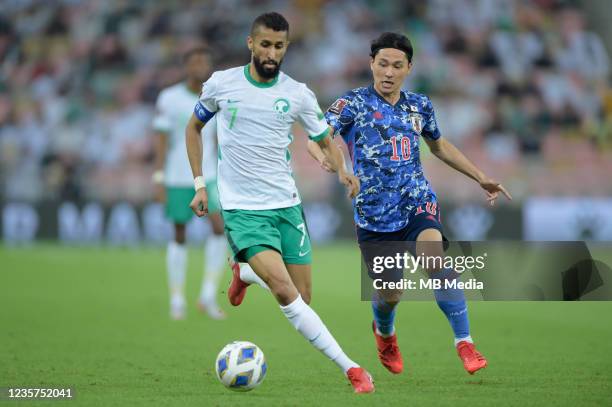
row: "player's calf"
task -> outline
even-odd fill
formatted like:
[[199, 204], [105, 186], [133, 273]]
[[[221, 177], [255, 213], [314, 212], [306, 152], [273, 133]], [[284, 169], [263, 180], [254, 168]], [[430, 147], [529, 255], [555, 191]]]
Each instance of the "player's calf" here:
[[299, 296], [299, 292], [292, 282], [288, 276], [287, 277], [274, 275], [265, 280], [270, 289], [271, 292], [279, 303], [282, 305], [286, 305], [292, 302]]
[[306, 304], [310, 304], [312, 295], [311, 272], [311, 264], [286, 264], [287, 270], [289, 274], [292, 281], [296, 287], [303, 300]]
[[248, 260], [249, 264], [254, 271], [266, 284], [274, 296], [281, 305], [286, 305], [292, 302], [298, 297], [299, 293], [291, 279], [284, 263], [279, 253], [273, 250], [265, 250], [254, 255]]

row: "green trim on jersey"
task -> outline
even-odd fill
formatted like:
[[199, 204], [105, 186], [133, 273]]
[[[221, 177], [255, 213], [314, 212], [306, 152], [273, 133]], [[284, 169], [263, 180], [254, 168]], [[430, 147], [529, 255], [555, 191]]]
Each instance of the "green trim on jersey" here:
[[250, 63], [244, 66], [244, 73], [247, 80], [253, 85], [260, 88], [268, 88], [274, 86], [278, 81], [278, 74], [272, 81], [268, 82], [259, 82], [252, 77], [249, 70], [250, 64]]
[[323, 139], [329, 134], [330, 129], [328, 126], [323, 132], [317, 135], [313, 136], [309, 136], [309, 138], [313, 141], [317, 142]]

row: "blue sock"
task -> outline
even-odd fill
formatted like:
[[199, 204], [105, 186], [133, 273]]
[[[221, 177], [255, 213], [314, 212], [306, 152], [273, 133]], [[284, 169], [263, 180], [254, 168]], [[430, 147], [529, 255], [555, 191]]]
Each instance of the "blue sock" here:
[[390, 304], [385, 301], [375, 292], [373, 295], [371, 304], [375, 323], [376, 323], [376, 327], [381, 334], [386, 335], [391, 335], [394, 331], [394, 326], [395, 312], [396, 304]]
[[[433, 291], [438, 305], [447, 318], [454, 333], [455, 339], [461, 339], [470, 337], [469, 322], [467, 306], [463, 290], [450, 288], [446, 289], [437, 289]], [[431, 276], [433, 278], [447, 279], [451, 280], [457, 277], [453, 270], [447, 269]]]

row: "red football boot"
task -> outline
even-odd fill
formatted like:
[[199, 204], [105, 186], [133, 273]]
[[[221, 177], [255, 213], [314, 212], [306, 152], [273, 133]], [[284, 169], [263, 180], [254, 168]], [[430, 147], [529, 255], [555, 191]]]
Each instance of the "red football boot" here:
[[235, 262], [230, 257], [229, 264], [232, 270], [232, 279], [230, 285], [228, 289], [228, 298], [231, 305], [236, 306], [240, 305], [242, 302], [246, 293], [246, 289], [250, 284], [243, 282], [240, 278], [240, 268], [239, 263]]
[[457, 344], [457, 352], [459, 356], [463, 363], [465, 369], [469, 374], [473, 374], [477, 371], [486, 367], [487, 365], [487, 361], [483, 355], [476, 350], [474, 344], [467, 341], [462, 341]]
[[347, 376], [353, 388], [355, 393], [370, 393], [375, 391], [374, 386], [372, 378], [370, 374], [364, 369], [360, 367], [352, 367], [347, 372]]
[[376, 341], [376, 344], [378, 352], [378, 357], [385, 368], [394, 374], [400, 374], [403, 370], [403, 359], [397, 343], [397, 337], [394, 333], [391, 337], [384, 337], [378, 334], [376, 330], [376, 325], [373, 320], [372, 326]]

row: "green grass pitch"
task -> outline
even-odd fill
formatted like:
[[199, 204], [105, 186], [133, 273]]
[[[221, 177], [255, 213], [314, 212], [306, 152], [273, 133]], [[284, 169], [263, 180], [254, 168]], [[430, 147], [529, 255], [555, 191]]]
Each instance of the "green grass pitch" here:
[[[369, 395], [355, 395], [338, 368], [312, 347], [290, 326], [269, 294], [258, 287], [251, 287], [242, 306], [231, 309], [224, 296], [230, 272], [225, 275], [219, 299], [229, 316], [226, 321], [212, 321], [199, 314], [194, 306], [201, 279], [202, 250], [191, 249], [189, 260], [188, 289], [190, 307], [187, 321], [172, 322], [168, 317], [164, 248], [70, 248], [51, 245], [0, 249], [0, 387], [19, 386], [35, 387], [73, 386], [76, 399], [52, 405], [107, 406], [225, 406], [264, 405], [269, 406], [330, 405], [475, 406], [610, 405], [612, 398], [612, 341], [612, 302], [586, 303], [537, 302], [474, 302], [470, 304], [472, 333], [480, 350], [488, 357], [489, 367], [472, 377], [464, 372], [452, 345], [452, 333], [444, 317], [433, 302], [403, 302], [398, 309], [397, 330], [406, 366], [404, 374], [392, 376], [378, 362], [370, 329], [370, 305], [359, 300], [359, 264], [357, 248], [350, 243], [315, 247], [313, 270], [313, 306], [349, 356], [367, 368], [375, 377], [376, 393]], [[225, 389], [216, 379], [213, 364], [219, 349], [232, 340], [250, 340], [262, 348], [270, 365], [264, 384], [250, 393], [235, 393]], [[3, 402], [12, 405], [29, 405], [24, 403]]]

